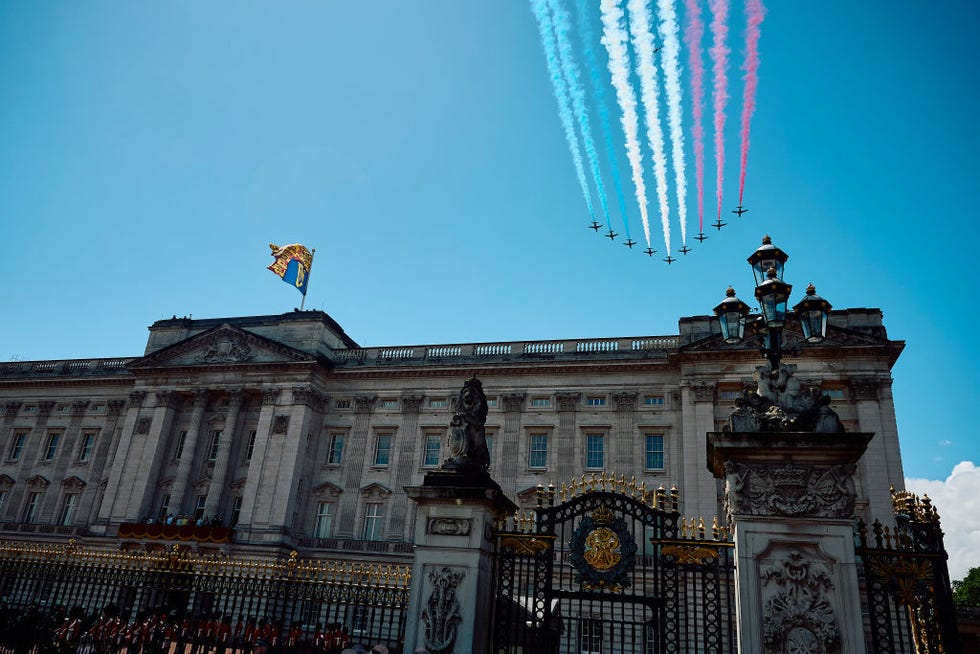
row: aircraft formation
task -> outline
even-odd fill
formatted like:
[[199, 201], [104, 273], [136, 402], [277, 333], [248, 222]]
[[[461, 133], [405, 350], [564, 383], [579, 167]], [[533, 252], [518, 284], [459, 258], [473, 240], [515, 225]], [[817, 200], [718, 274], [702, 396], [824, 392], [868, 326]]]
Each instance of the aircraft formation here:
[[[730, 212], [740, 217], [749, 211], [741, 203]], [[587, 227], [598, 233], [602, 228], [601, 224], [594, 220]], [[628, 236], [623, 245], [631, 249], [639, 243]], [[610, 228], [604, 237], [614, 241], [619, 234]], [[684, 244], [677, 250], [685, 256], [694, 249]], [[719, 231], [729, 223], [721, 221], [720, 216], [717, 221], [711, 225], [716, 227]], [[668, 253], [667, 257], [661, 260], [670, 265], [679, 260], [673, 257]], [[710, 237], [700, 232], [694, 239], [702, 243]], [[650, 247], [641, 251], [651, 257], [658, 251]]]

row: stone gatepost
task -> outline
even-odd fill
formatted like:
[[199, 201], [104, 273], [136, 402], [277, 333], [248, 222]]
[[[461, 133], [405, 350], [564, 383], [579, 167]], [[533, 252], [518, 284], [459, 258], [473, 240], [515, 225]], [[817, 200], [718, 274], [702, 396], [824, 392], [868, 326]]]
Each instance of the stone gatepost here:
[[868, 433], [738, 432], [709, 433], [707, 447], [708, 466], [716, 478], [725, 480], [725, 501], [730, 524], [734, 524], [739, 652], [747, 654], [794, 652], [865, 654], [865, 646], [854, 542], [855, 468], [873, 435]]
[[415, 552], [404, 652], [412, 652], [422, 647], [434, 654], [482, 654], [491, 651], [491, 620], [493, 612], [493, 528], [496, 521], [517, 509], [487, 473], [489, 457], [484, 430], [487, 406], [481, 383], [474, 377], [465, 383], [459, 395], [447, 442], [449, 456], [438, 471], [426, 474], [422, 486], [405, 487], [407, 494], [418, 505], [414, 536]]

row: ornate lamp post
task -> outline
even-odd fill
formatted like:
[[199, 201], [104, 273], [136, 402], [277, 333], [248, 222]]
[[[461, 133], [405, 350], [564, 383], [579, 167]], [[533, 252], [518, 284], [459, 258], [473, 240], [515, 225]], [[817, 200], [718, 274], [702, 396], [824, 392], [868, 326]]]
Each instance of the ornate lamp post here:
[[730, 286], [726, 292], [726, 298], [713, 310], [719, 321], [724, 343], [733, 345], [744, 341], [747, 326], [750, 335], [760, 339], [761, 350], [769, 365], [756, 368], [757, 390], [738, 400], [738, 408], [729, 419], [729, 429], [737, 431], [842, 431], [837, 415], [829, 409], [829, 399], [818, 391], [801, 388], [800, 382], [793, 377], [796, 365], [784, 365], [780, 362], [784, 352], [783, 331], [788, 321], [798, 321], [805, 343], [814, 344], [824, 341], [831, 304], [819, 296], [811, 283], [807, 288], [806, 297], [789, 311], [787, 307], [793, 287], [782, 279], [788, 255], [773, 244], [768, 235], [763, 238], [762, 244], [747, 260], [752, 269], [756, 285], [754, 295], [759, 304], [761, 316], [750, 316], [749, 307], [735, 296], [735, 292]]
[[[747, 260], [752, 269], [756, 284], [754, 293], [761, 310], [761, 316], [751, 323], [754, 333], [762, 337], [762, 351], [769, 363], [769, 372], [778, 373], [783, 350], [782, 333], [788, 316], [787, 305], [793, 286], [783, 281], [783, 270], [789, 255], [773, 244], [767, 234], [763, 239], [762, 244]], [[792, 309], [800, 324], [806, 343], [818, 343], [824, 340], [831, 304], [815, 294], [815, 289], [811, 283], [807, 289], [805, 298]], [[725, 343], [736, 344], [743, 340], [749, 315], [749, 307], [737, 298], [733, 289], [729, 286], [725, 299], [713, 310], [720, 323]]]

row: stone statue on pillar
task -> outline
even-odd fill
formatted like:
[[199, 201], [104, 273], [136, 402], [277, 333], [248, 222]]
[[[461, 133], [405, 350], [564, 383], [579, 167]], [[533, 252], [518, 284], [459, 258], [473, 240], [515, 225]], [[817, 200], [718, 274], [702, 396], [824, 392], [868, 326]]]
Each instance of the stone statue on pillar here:
[[781, 364], [774, 370], [767, 365], [757, 367], [753, 377], [757, 384], [756, 391], [748, 391], [736, 400], [737, 409], [730, 415], [722, 431], [729, 432], [788, 432], [843, 433], [845, 430], [837, 414], [829, 406], [830, 398], [819, 390], [803, 386], [795, 376], [797, 366], [793, 364]]
[[479, 379], [474, 376], [465, 382], [458, 396], [455, 413], [451, 422], [447, 442], [449, 455], [442, 465], [442, 470], [458, 473], [474, 481], [483, 481], [488, 479], [489, 455], [485, 432], [485, 425], [488, 408], [486, 397]]

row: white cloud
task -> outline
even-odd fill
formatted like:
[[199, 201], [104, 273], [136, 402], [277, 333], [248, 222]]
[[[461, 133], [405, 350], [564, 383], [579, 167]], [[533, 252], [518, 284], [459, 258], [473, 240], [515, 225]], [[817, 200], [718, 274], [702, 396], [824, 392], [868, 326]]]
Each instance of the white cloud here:
[[980, 468], [969, 461], [963, 461], [956, 465], [945, 481], [913, 478], [906, 478], [905, 483], [908, 490], [920, 495], [927, 494], [939, 513], [944, 536], [944, 543], [949, 556], [949, 572], [951, 580], [962, 579], [971, 568], [980, 566]]

